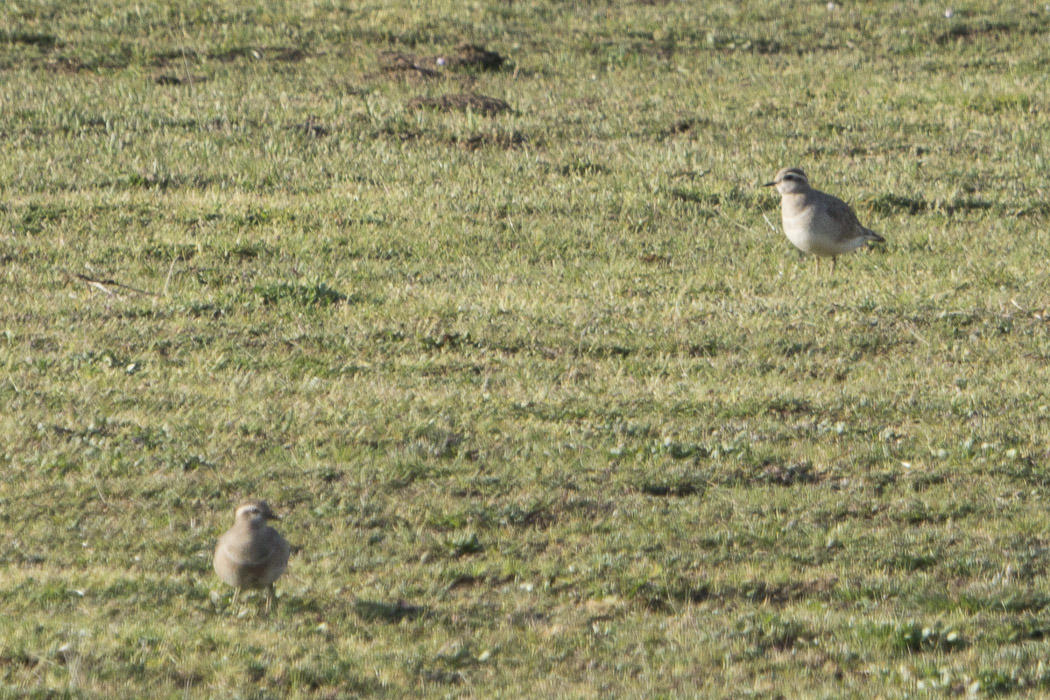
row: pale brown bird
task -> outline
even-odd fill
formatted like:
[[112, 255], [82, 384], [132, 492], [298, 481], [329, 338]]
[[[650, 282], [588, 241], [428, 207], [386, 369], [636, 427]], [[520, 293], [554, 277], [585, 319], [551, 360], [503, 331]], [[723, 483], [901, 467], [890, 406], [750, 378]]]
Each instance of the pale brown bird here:
[[817, 264], [819, 270], [819, 257], [831, 257], [834, 273], [836, 257], [865, 245], [870, 241], [883, 242], [883, 237], [862, 225], [851, 207], [839, 198], [812, 188], [805, 173], [800, 168], [782, 168], [772, 181], [763, 186], [775, 186], [782, 197], [782, 223], [787, 238], [800, 250], [817, 256]]
[[221, 580], [235, 588], [233, 604], [236, 603], [237, 593], [242, 589], [267, 589], [268, 593], [266, 607], [269, 611], [274, 595], [273, 583], [286, 571], [290, 553], [290, 546], [283, 536], [267, 524], [267, 520], [281, 519], [269, 509], [265, 501], [251, 500], [237, 506], [234, 525], [218, 540], [213, 559], [213, 568]]

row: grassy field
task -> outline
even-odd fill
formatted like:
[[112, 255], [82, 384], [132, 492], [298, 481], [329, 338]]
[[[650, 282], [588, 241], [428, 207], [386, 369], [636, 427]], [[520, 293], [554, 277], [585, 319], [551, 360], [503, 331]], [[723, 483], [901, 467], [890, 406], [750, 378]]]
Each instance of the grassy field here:
[[[888, 697], [1050, 694], [1050, 437], [1048, 254], [1050, 247], [1050, 8], [1037, 3], [943, 5], [923, 2], [463, 2], [176, 2], [17, 0], [0, 7], [0, 696], [50, 697]], [[798, 255], [780, 231], [777, 193], [759, 186], [784, 165], [805, 167], [814, 185], [847, 199], [888, 244], [840, 259], [834, 276]], [[210, 569], [211, 550], [243, 497], [267, 498], [295, 549], [273, 615], [259, 612], [260, 597], [232, 598]]]

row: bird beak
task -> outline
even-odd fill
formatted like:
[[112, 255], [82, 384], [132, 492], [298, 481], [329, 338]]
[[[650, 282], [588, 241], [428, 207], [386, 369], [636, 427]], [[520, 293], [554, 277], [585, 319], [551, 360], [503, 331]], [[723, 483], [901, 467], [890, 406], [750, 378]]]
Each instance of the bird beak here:
[[775, 181], [771, 182], [765, 183], [761, 186], [766, 187], [773, 186], [777, 184]]
[[273, 513], [269, 513], [266, 517], [267, 520], [282, 520], [282, 517], [280, 515]]

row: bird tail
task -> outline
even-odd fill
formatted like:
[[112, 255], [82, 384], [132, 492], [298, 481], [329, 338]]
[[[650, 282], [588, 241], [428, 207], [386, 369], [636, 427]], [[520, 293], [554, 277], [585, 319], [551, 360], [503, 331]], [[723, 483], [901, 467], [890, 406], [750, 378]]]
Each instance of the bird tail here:
[[869, 229], [865, 228], [863, 230], [863, 236], [865, 240], [879, 242], [885, 242], [885, 240], [882, 236], [875, 232]]

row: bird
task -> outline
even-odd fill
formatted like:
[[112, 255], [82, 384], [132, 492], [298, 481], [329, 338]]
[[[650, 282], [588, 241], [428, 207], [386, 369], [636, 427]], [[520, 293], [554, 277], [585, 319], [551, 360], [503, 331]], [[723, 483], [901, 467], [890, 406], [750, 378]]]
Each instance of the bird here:
[[269, 612], [274, 595], [274, 583], [286, 570], [290, 553], [289, 542], [276, 530], [267, 524], [267, 520], [280, 520], [279, 516], [273, 512], [265, 501], [249, 500], [236, 507], [234, 525], [221, 536], [216, 546], [213, 559], [213, 568], [221, 580], [235, 588], [232, 604], [236, 603], [237, 593], [242, 589], [268, 589], [266, 608]]
[[819, 271], [819, 257], [831, 257], [833, 273], [837, 256], [855, 250], [870, 241], [884, 242], [884, 237], [861, 225], [852, 208], [839, 198], [811, 187], [808, 178], [802, 169], [789, 166], [778, 171], [773, 181], [762, 185], [776, 187], [781, 196], [782, 224], [787, 237], [800, 251], [817, 255], [817, 266]]

